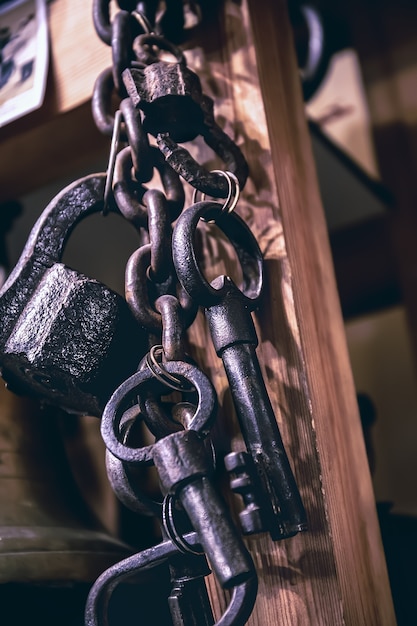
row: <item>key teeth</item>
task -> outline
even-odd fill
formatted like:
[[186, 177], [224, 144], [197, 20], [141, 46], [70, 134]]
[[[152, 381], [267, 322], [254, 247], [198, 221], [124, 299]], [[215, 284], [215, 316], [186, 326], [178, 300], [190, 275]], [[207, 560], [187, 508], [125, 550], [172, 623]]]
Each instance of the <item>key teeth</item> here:
[[262, 517], [262, 511], [257, 502], [257, 496], [255, 486], [252, 478], [253, 474], [252, 459], [248, 453], [242, 451], [229, 453], [224, 459], [225, 467], [228, 472], [231, 476], [230, 481], [230, 486], [233, 492], [240, 495], [243, 500], [244, 506], [243, 510], [239, 513], [239, 517], [243, 533], [246, 535], [264, 532], [265, 529]]

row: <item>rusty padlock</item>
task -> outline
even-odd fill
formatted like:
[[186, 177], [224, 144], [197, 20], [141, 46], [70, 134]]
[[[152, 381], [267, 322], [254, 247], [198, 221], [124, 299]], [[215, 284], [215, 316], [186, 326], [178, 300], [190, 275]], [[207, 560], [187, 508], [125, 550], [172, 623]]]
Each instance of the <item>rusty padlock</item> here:
[[106, 174], [94, 174], [74, 182], [59, 193], [45, 209], [33, 228], [19, 261], [0, 291], [0, 366], [2, 375], [11, 390], [23, 395], [37, 396], [68, 411], [100, 416], [109, 397], [119, 384], [134, 372], [147, 347], [145, 332], [134, 319], [124, 298], [101, 283], [69, 268], [60, 262], [67, 239], [75, 226], [84, 217], [102, 210]]

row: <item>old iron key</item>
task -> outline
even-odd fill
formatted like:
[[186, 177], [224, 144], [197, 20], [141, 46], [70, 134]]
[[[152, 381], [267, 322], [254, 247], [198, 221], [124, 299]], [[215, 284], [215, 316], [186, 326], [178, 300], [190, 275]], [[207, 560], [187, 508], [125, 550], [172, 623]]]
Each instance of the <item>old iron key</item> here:
[[166, 384], [156, 378], [150, 369], [138, 371], [120, 385], [112, 395], [103, 413], [101, 424], [101, 433], [107, 449], [118, 459], [132, 465], [147, 465], [155, 463], [164, 491], [180, 501], [195, 530], [219, 582], [223, 588], [230, 588], [255, 575], [252, 559], [235, 528], [225, 504], [211, 482], [210, 467], [202, 438], [208, 434], [216, 411], [217, 401], [213, 386], [205, 374], [194, 365], [180, 361], [170, 361], [165, 364], [166, 371], [192, 385], [198, 396], [195, 412], [188, 424], [188, 429], [172, 433], [147, 446], [140, 448], [129, 447], [121, 439], [121, 428], [126, 411], [137, 398], [145, 398], [148, 393], [163, 395], [167, 389]]
[[[252, 457], [257, 471], [255, 481], [260, 487], [255, 494], [260, 506], [261, 522], [256, 531], [268, 531], [272, 539], [276, 540], [291, 536], [306, 529], [306, 513], [284, 447], [273, 410], [262, 375], [256, 353], [258, 341], [251, 314], [259, 300], [262, 288], [263, 262], [261, 251], [251, 231], [236, 213], [228, 214], [222, 211], [222, 206], [215, 202], [199, 202], [187, 209], [178, 220], [173, 233], [173, 258], [178, 277], [186, 291], [204, 308], [217, 354], [222, 358], [246, 446]], [[195, 233], [200, 218], [212, 219], [233, 244], [242, 266], [243, 278], [242, 291], [228, 276], [219, 276], [209, 284], [199, 268], [194, 245]]]

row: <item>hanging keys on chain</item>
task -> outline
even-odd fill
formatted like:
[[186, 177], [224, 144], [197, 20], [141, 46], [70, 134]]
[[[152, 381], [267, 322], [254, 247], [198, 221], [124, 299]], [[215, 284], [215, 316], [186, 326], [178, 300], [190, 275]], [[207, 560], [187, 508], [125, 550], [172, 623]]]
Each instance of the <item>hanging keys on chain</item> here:
[[[101, 425], [102, 435], [108, 451], [109, 475], [116, 493], [127, 506], [139, 512], [150, 511], [159, 517], [166, 537], [177, 549], [168, 558], [173, 578], [173, 591], [169, 600], [174, 625], [214, 623], [202, 578], [210, 572], [200, 554], [205, 554], [220, 584], [227, 589], [235, 588], [231, 605], [219, 624], [243, 624], [251, 612], [256, 594], [256, 575], [252, 561], [233, 524], [227, 509], [211, 481], [211, 465], [203, 439], [207, 436], [215, 416], [217, 402], [215, 392], [209, 380], [195, 365], [182, 361], [167, 361], [158, 377], [145, 360], [141, 369], [121, 385], [112, 396], [103, 414]], [[152, 464], [156, 466], [165, 498], [161, 506], [142, 495], [128, 468]], [[99, 580], [91, 591], [87, 608], [87, 617], [97, 613], [90, 608], [95, 606], [104, 586], [111, 585], [111, 590], [125, 574], [126, 561], [110, 574]], [[143, 447], [132, 447], [129, 441], [129, 432], [139, 420], [143, 420], [157, 439], [156, 443]], [[168, 410], [162, 401], [162, 396], [173, 387], [184, 397]], [[195, 531], [201, 548], [197, 551], [184, 535], [190, 531]], [[191, 597], [190, 584], [197, 593]], [[89, 618], [88, 625], [99, 623]]]
[[[255, 350], [258, 342], [250, 311], [255, 308], [261, 294], [263, 274], [262, 256], [257, 243], [250, 230], [239, 216], [229, 210], [237, 202], [236, 198], [223, 206], [216, 202], [199, 202], [185, 210], [177, 221], [173, 236], [173, 260], [179, 280], [192, 299], [204, 308], [216, 352], [222, 359], [244, 439], [251, 458], [241, 453], [233, 453], [226, 458], [226, 468], [238, 475], [232, 483], [238, 492], [242, 489], [242, 476], [246, 475], [245, 491], [259, 504], [255, 509], [251, 506], [251, 515], [244, 509], [241, 519], [244, 532], [250, 533], [268, 531], [274, 540], [286, 538], [306, 529], [305, 513], [299, 493], [281, 438], [274, 413], [266, 389]], [[202, 273], [197, 261], [195, 245], [195, 234], [200, 219], [213, 220], [216, 225], [232, 242], [242, 267], [243, 281], [242, 291], [228, 276], [219, 276], [209, 284]]]

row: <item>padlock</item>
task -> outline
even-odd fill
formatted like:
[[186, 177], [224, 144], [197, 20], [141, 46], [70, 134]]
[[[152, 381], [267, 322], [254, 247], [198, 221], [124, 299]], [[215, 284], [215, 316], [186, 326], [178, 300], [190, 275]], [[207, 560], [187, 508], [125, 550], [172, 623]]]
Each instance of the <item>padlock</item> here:
[[45, 209], [33, 228], [19, 261], [0, 291], [0, 365], [2, 376], [12, 391], [22, 395], [37, 396], [70, 412], [100, 416], [107, 401], [119, 384], [133, 373], [147, 349], [145, 332], [134, 319], [124, 298], [101, 283], [69, 268], [60, 262], [66, 242], [75, 225], [86, 216], [102, 210], [106, 174], [94, 174], [74, 182], [59, 193]]

